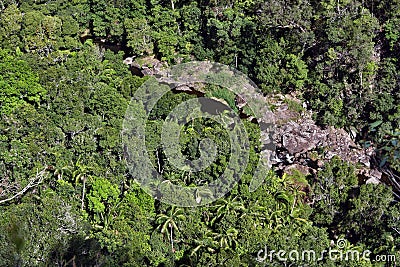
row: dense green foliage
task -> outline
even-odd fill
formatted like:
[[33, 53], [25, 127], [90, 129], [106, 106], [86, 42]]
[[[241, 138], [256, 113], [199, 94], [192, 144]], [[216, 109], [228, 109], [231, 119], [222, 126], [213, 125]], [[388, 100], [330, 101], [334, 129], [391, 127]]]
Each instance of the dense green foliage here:
[[[289, 266], [394, 266], [393, 262], [373, 262], [373, 256], [395, 254], [400, 261], [400, 207], [389, 186], [362, 184], [355, 173], [354, 167], [335, 157], [315, 175], [266, 173], [264, 183], [253, 193], [248, 190], [257, 159], [259, 130], [254, 123], [244, 121], [251, 142], [250, 161], [243, 178], [227, 196], [207, 206], [196, 208], [181, 208], [163, 204], [146, 194], [127, 170], [120, 135], [126, 108], [135, 91], [147, 78], [134, 75], [123, 62], [124, 57], [155, 57], [170, 64], [195, 60], [210, 60], [235, 67], [253, 79], [264, 93], [297, 93], [313, 112], [318, 124], [344, 127], [356, 133], [356, 139], [367, 146], [373, 144], [379, 149], [379, 165], [400, 176], [400, 74], [400, 1], [340, 1], [224, 0], [220, 1], [64, 0], [0, 0], [0, 266]], [[229, 159], [229, 144], [226, 130], [212, 120], [198, 119], [182, 128], [180, 139], [183, 154], [189, 159], [199, 158], [199, 141], [208, 137], [217, 144], [219, 153], [216, 161], [203, 172], [194, 173], [178, 170], [168, 163], [159, 140], [163, 119], [177, 104], [195, 96], [182, 93], [169, 93], [159, 101], [146, 126], [148, 151], [155, 166], [171, 184], [198, 185], [211, 181], [222, 173]], [[371, 260], [335, 262], [326, 257], [321, 261], [295, 262], [256, 262], [258, 251], [268, 245], [269, 250], [315, 250], [317, 255], [341, 238], [347, 240], [347, 250], [371, 250]], [[207, 95], [225, 100], [234, 109], [234, 96], [219, 88], [211, 88]]]

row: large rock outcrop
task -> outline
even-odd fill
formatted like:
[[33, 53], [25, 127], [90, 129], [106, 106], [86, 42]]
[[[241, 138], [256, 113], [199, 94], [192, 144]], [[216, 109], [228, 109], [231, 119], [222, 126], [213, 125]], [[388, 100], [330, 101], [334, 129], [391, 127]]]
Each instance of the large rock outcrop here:
[[278, 95], [268, 102], [275, 107], [273, 113], [275, 124], [274, 143], [276, 147], [276, 154], [272, 164], [277, 168], [285, 171], [295, 168], [305, 173], [314, 173], [336, 155], [345, 161], [355, 165], [360, 177], [365, 181], [375, 183], [379, 182], [381, 174], [378, 170], [372, 169], [370, 164], [371, 158], [374, 154], [374, 147], [364, 148], [354, 142], [349, 133], [342, 129], [337, 129], [331, 126], [324, 128], [317, 125], [312, 119], [312, 112], [302, 108], [301, 110], [293, 110], [288, 103], [297, 103], [297, 107], [303, 107], [302, 103], [294, 97]]

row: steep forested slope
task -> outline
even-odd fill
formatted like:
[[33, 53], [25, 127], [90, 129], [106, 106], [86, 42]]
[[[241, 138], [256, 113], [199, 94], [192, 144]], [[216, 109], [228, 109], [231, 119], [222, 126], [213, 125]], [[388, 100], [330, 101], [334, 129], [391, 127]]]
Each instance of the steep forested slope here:
[[[396, 255], [400, 261], [400, 208], [398, 201], [400, 186], [400, 124], [399, 56], [400, 42], [400, 1], [382, 1], [242, 0], [238, 1], [74, 0], [0, 0], [0, 266], [289, 266], [395, 266], [394, 257], [378, 263], [376, 255]], [[331, 148], [318, 144], [306, 153], [295, 155], [285, 148], [277, 151], [280, 160], [266, 176], [263, 183], [254, 193], [248, 190], [259, 154], [260, 130], [257, 124], [244, 117], [243, 122], [250, 137], [250, 159], [243, 178], [228, 195], [207, 206], [188, 208], [167, 205], [146, 194], [128, 171], [125, 160], [127, 156], [121, 142], [122, 123], [131, 98], [139, 87], [151, 77], [152, 70], [194, 60], [207, 60], [229, 65], [248, 75], [271, 101], [266, 101], [273, 112], [280, 109], [281, 102], [298, 117], [311, 113], [321, 132], [333, 126], [350, 134], [357, 149], [369, 148], [376, 153], [371, 157], [370, 168], [382, 173], [380, 184], [366, 184], [356, 165], [343, 156], [320, 162]], [[178, 103], [194, 98], [195, 94], [176, 91], [165, 94], [157, 104], [146, 125], [147, 147], [153, 164], [169, 182], [189, 186], [210, 182], [221, 174], [229, 161], [229, 144], [227, 131], [213, 120], [197, 119], [183, 127], [180, 138], [181, 152], [190, 159], [198, 159], [200, 140], [210, 137], [218, 146], [219, 155], [216, 162], [202, 172], [194, 173], [176, 168], [168, 162], [160, 142], [162, 122]], [[372, 251], [369, 259], [335, 261], [327, 256], [319, 260], [283, 261], [276, 257], [258, 263], [259, 250], [314, 250], [318, 256], [340, 240], [346, 242], [340, 251]], [[221, 88], [209, 86], [206, 96], [220, 99], [235, 109], [235, 96]], [[134, 58], [130, 68], [123, 61], [128, 57]], [[298, 169], [281, 167], [293, 163], [293, 156]], [[278, 95], [292, 95], [283, 100], [273, 101]], [[310, 167], [313, 172], [305, 172], [301, 165]]]

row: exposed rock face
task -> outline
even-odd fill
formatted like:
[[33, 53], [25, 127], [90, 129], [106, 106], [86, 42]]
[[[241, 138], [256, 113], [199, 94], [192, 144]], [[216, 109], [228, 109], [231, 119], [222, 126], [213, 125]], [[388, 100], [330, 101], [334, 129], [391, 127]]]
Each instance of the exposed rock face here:
[[131, 65], [133, 62], [133, 57], [128, 57], [124, 59], [123, 63], [129, 65]]
[[[281, 96], [281, 100], [275, 100], [271, 103], [278, 106], [273, 113], [276, 127], [274, 137], [274, 142], [276, 146], [276, 156], [273, 161], [273, 165], [286, 172], [294, 166], [299, 170], [306, 174], [311, 173], [316, 173], [324, 164], [335, 156], [339, 157], [343, 160], [356, 166], [359, 174], [362, 178], [370, 183], [375, 183], [379, 182], [381, 174], [378, 170], [370, 169], [370, 162], [371, 158], [374, 154], [374, 148], [372, 147], [365, 149], [356, 144], [352, 139], [349, 133], [342, 129], [335, 129], [334, 127], [322, 128], [316, 124], [311, 118], [311, 111], [298, 112], [291, 110], [283, 100], [285, 97]], [[289, 96], [285, 96], [292, 101], [299, 101]]]
[[[369, 165], [369, 156], [366, 152], [356, 145], [349, 135], [342, 129], [336, 129], [332, 127], [325, 129], [323, 129], [316, 125], [313, 120], [306, 118], [301, 118], [296, 121], [291, 121], [277, 128], [275, 141], [278, 147], [287, 152], [288, 154], [297, 158], [306, 153], [320, 148], [324, 150], [324, 158], [328, 160], [335, 156], [340, 156], [343, 160], [354, 163], [362, 163], [368, 167]], [[278, 116], [276, 120], [280, 120]]]
[[123, 63], [127, 64], [134, 75], [147, 76], [156, 75], [160, 73], [164, 69], [168, 66], [165, 62], [162, 62], [155, 58], [151, 56], [147, 56], [149, 57], [146, 57], [134, 60], [134, 58], [132, 57], [128, 57], [124, 59]]

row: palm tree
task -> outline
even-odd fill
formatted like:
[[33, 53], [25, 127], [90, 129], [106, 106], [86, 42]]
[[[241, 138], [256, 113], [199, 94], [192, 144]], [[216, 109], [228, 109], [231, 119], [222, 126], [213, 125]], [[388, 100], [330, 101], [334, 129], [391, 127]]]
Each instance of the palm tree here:
[[219, 243], [220, 248], [225, 249], [235, 249], [235, 248], [237, 245], [237, 237], [239, 233], [240, 232], [236, 229], [232, 227], [221, 233], [215, 234], [215, 239], [219, 240], [218, 245]]
[[254, 201], [256, 202], [251, 201], [247, 204], [248, 206], [247, 211], [243, 214], [246, 216], [250, 216], [253, 223], [254, 228], [256, 228], [259, 226], [264, 226], [268, 215], [269, 214], [267, 208], [260, 204], [258, 200]]
[[75, 180], [75, 185], [77, 185], [80, 179], [83, 183], [82, 193], [81, 202], [81, 210], [84, 210], [84, 201], [86, 190], [86, 184], [87, 178], [91, 178], [92, 177], [88, 174], [92, 171], [92, 167], [82, 164], [81, 159], [80, 157], [79, 157], [75, 164], [74, 172], [73, 170], [72, 175]]
[[285, 224], [287, 220], [287, 216], [285, 216], [285, 210], [283, 209], [279, 209], [281, 210], [276, 210], [271, 212], [267, 221], [267, 228], [275, 232], [278, 232]]
[[196, 240], [195, 238], [194, 243], [197, 245], [193, 250], [190, 255], [191, 256], [193, 256], [203, 249], [207, 250], [207, 251], [212, 253], [215, 252], [215, 248], [218, 246], [218, 242], [215, 239], [215, 235], [211, 230], [207, 229], [203, 236], [201, 240]]
[[84, 181], [86, 181], [86, 178], [92, 170], [92, 167], [85, 165], [81, 162], [81, 158], [79, 157], [75, 164], [74, 169], [74, 170], [72, 173], [72, 175], [75, 180], [75, 184], [78, 184], [79, 180]]
[[225, 216], [230, 215], [238, 216], [240, 212], [242, 214], [247, 210], [244, 206], [243, 201], [237, 196], [233, 197], [231, 196], [226, 199], [218, 199], [215, 204], [212, 208], [212, 210], [216, 211], [216, 216], [210, 221], [211, 225], [213, 225], [216, 221], [221, 219]]
[[63, 167], [55, 166], [51, 166], [51, 167], [53, 171], [53, 175], [59, 180], [63, 179], [63, 176], [68, 173], [70, 173], [70, 166], [61, 166]]
[[156, 228], [162, 231], [160, 232], [164, 234], [164, 233], [168, 232], [168, 228], [170, 231], [170, 240], [172, 251], [174, 251], [173, 236], [173, 230], [178, 231], [179, 231], [178, 225], [180, 221], [185, 219], [184, 213], [184, 209], [173, 206], [164, 214], [158, 214], [156, 218], [156, 222], [160, 225]]
[[92, 172], [93, 168], [82, 163], [81, 161], [81, 157], [79, 157], [77, 161], [73, 164], [61, 167], [56, 167], [54, 170], [54, 174], [58, 179], [62, 179], [64, 175], [69, 175], [72, 180], [74, 180], [76, 187], [81, 180], [83, 183], [82, 193], [81, 200], [81, 208], [83, 211], [84, 207], [84, 202], [86, 190], [86, 182], [89, 177], [90, 180], [91, 176], [90, 173]]
[[280, 210], [282, 207], [288, 211], [289, 213], [292, 206], [293, 200], [293, 196], [289, 195], [287, 191], [283, 190], [282, 190], [275, 192], [274, 196], [276, 203], [276, 210]]

